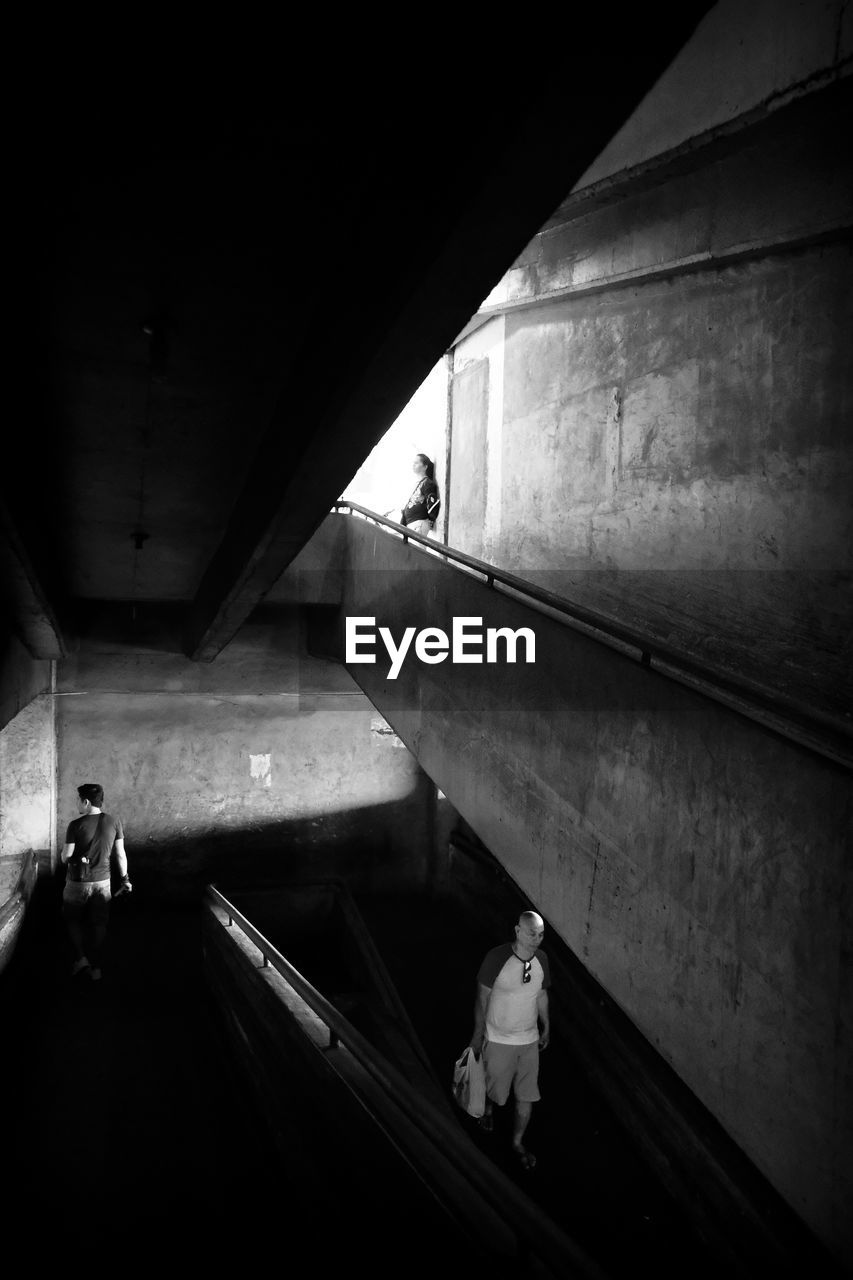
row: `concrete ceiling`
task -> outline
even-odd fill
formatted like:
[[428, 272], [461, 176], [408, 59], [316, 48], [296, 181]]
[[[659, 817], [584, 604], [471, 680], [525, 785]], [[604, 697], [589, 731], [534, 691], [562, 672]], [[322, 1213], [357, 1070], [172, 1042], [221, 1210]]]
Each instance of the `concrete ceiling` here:
[[212, 660], [275, 583], [366, 456], [499, 278], [674, 56], [708, 5], [687, 5], [646, 35], [639, 57], [637, 25], [609, 31], [604, 15], [585, 48], [601, 48], [568, 76], [529, 62], [473, 98], [471, 60], [365, 79], [363, 65], [317, 80], [313, 96], [278, 86], [262, 94], [111, 99], [109, 110], [49, 92], [21, 135], [21, 350], [16, 372], [26, 390], [24, 414], [8, 438], [0, 491], [0, 596], [6, 623], [37, 657], [59, 656], [73, 639], [81, 609], [163, 610], [164, 629], [191, 657]]

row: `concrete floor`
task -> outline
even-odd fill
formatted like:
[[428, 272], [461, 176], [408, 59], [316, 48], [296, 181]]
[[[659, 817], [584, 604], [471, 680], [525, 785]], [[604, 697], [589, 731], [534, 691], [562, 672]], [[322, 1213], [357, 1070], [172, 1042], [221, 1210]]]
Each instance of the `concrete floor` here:
[[[146, 903], [139, 894], [114, 905], [101, 982], [70, 974], [70, 953], [60, 916], [61, 884], [41, 884], [13, 957], [0, 980], [0, 1017], [3, 1115], [0, 1214], [42, 1265], [104, 1264], [236, 1268], [298, 1264], [323, 1277], [368, 1265], [372, 1277], [430, 1274], [469, 1274], [479, 1259], [435, 1205], [416, 1224], [389, 1221], [382, 1172], [365, 1159], [350, 1205], [329, 1212], [315, 1188], [323, 1186], [338, 1152], [312, 1144], [313, 1133], [301, 1134], [298, 1160], [285, 1161], [273, 1147], [246, 1080], [239, 1074], [203, 975], [199, 909]], [[301, 1100], [295, 1092], [293, 1114], [301, 1124]]]
[[312, 1233], [318, 1215], [295, 1195], [246, 1100], [246, 1090], [233, 1074], [229, 1054], [202, 981], [198, 910], [160, 909], [133, 899], [114, 905], [102, 980], [94, 984], [85, 974], [72, 979], [55, 888], [43, 891], [0, 984], [0, 1025], [3, 1035], [4, 1211], [33, 1247], [33, 1259], [85, 1257], [104, 1244], [113, 1260], [221, 1261], [228, 1257], [260, 1261], [292, 1229], [295, 1241]]

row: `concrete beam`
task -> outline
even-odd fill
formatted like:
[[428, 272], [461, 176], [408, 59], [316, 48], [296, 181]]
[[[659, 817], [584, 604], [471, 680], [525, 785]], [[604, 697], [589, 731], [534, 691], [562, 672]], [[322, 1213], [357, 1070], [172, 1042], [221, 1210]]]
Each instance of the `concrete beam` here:
[[55, 659], [65, 656], [65, 647], [57, 619], [6, 504], [0, 496], [0, 602], [7, 613], [8, 626], [20, 637], [32, 657], [39, 659]]
[[[209, 564], [188, 615], [184, 651], [195, 660], [210, 661], [221, 651], [310, 537], [356, 470], [498, 280], [672, 59], [709, 5], [686, 5], [650, 54], [628, 58], [628, 32], [618, 79], [611, 78], [614, 31], [602, 42], [601, 67], [587, 67], [583, 77], [552, 76], [523, 94], [514, 84], [512, 103], [501, 97], [489, 126], [469, 134], [460, 114], [458, 141], [444, 153], [442, 136], [416, 135], [406, 151], [413, 158], [405, 165], [384, 139], [390, 171], [385, 201], [373, 192], [371, 206], [383, 211], [347, 243], [347, 266], [371, 273], [364, 289], [345, 291], [330, 302], [338, 338], [332, 350], [310, 324], [302, 349], [291, 354], [291, 372], [220, 545]], [[442, 162], [429, 159], [432, 145]], [[426, 156], [427, 173], [417, 166]], [[397, 147], [405, 134], [392, 137]]]
[[34, 659], [17, 637], [0, 626], [0, 732], [34, 699], [51, 688], [51, 663], [47, 660]]

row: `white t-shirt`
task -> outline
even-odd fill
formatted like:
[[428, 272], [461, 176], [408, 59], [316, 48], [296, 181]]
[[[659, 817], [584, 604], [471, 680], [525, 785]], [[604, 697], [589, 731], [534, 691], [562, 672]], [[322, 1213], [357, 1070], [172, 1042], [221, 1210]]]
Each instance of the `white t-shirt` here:
[[486, 1011], [486, 1039], [492, 1042], [508, 1044], [530, 1044], [539, 1039], [537, 1000], [539, 993], [550, 986], [548, 958], [539, 951], [530, 962], [530, 981], [524, 984], [525, 963], [514, 952], [511, 944], [505, 944], [488, 952], [478, 972], [478, 984], [492, 989]]

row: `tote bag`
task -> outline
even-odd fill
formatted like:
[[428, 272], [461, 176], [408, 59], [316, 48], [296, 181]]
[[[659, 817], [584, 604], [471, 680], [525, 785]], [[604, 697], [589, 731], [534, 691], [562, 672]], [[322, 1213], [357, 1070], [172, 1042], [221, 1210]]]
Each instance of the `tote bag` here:
[[482, 1055], [478, 1057], [470, 1045], [455, 1063], [453, 1074], [453, 1096], [458, 1105], [471, 1116], [477, 1118], [482, 1117], [485, 1111], [485, 1070]]

